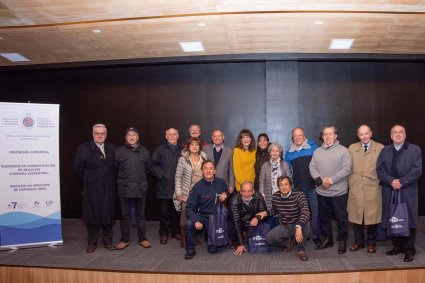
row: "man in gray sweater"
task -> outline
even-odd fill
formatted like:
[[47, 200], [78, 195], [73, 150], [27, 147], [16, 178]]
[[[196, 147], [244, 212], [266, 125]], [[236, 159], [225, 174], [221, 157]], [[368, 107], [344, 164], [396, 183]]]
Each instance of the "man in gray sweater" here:
[[337, 139], [337, 131], [336, 127], [331, 125], [323, 128], [322, 134], [323, 142], [322, 146], [315, 151], [309, 166], [310, 173], [316, 184], [316, 189], [318, 196], [318, 200], [320, 223], [320, 228], [322, 236], [321, 242], [316, 247], [317, 251], [333, 246], [332, 217], [334, 216], [337, 221], [339, 246], [338, 253], [342, 254], [346, 252], [346, 241], [348, 237], [348, 215], [347, 210], [348, 188], [347, 178], [351, 172], [351, 162], [349, 153], [346, 147], [340, 145]]

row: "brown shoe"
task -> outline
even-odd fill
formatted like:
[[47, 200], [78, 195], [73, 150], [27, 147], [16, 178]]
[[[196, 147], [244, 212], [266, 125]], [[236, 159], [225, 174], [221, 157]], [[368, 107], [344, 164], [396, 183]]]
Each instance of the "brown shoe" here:
[[140, 241], [139, 244], [141, 246], [144, 248], [150, 248], [152, 247], [151, 243], [147, 240], [143, 240], [145, 241]]
[[299, 251], [298, 254], [300, 260], [303, 261], [307, 261], [308, 259], [308, 257], [305, 251]]
[[354, 243], [349, 249], [349, 251], [354, 252], [359, 250], [365, 248], [365, 245], [364, 244], [360, 244]]
[[370, 253], [376, 253], [376, 246], [374, 245], [368, 245], [367, 252]]
[[164, 244], [163, 245], [167, 244], [168, 240], [168, 236], [161, 236], [160, 239], [160, 244]]
[[129, 246], [129, 243], [123, 242], [122, 241], [115, 247], [117, 251], [118, 250], [122, 250]]
[[91, 253], [95, 252], [96, 248], [96, 245], [88, 245], [86, 251], [87, 253]]

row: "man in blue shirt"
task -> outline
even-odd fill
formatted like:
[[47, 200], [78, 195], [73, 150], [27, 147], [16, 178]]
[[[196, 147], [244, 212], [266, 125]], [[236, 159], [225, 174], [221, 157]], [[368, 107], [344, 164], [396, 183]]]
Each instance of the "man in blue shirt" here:
[[[195, 239], [196, 230], [202, 230], [204, 227], [208, 232], [209, 216], [217, 213], [218, 206], [220, 201], [223, 202], [227, 199], [227, 186], [224, 180], [215, 177], [216, 170], [214, 162], [211, 160], [205, 160], [202, 165], [202, 173], [203, 179], [194, 185], [189, 195], [186, 206], [186, 211], [188, 219], [185, 226], [186, 236], [186, 250], [185, 259], [192, 259], [196, 254], [195, 245], [196, 237]], [[208, 245], [208, 252], [215, 253], [219, 250], [217, 246]]]

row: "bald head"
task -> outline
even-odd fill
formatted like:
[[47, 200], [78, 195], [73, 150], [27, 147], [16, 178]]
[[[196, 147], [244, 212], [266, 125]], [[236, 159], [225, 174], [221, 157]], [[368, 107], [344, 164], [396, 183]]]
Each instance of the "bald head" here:
[[360, 141], [364, 144], [368, 144], [370, 141], [372, 137], [372, 132], [369, 126], [365, 125], [361, 125], [357, 130], [357, 135]]

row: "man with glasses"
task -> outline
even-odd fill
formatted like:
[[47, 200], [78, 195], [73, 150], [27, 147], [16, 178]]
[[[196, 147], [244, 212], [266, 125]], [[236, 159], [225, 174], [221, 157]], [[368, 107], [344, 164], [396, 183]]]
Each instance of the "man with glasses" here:
[[88, 233], [88, 240], [87, 253], [92, 253], [96, 250], [99, 231], [101, 228], [104, 247], [109, 250], [113, 250], [112, 239], [112, 233], [114, 214], [114, 204], [115, 196], [116, 176], [114, 168], [114, 158], [115, 146], [105, 142], [107, 135], [107, 130], [105, 125], [96, 123], [93, 127], [93, 140], [78, 146], [75, 160], [74, 169], [76, 173], [82, 180], [83, 184], [82, 201], [82, 206], [83, 220], [86, 225]]
[[400, 125], [394, 125], [391, 130], [391, 138], [393, 143], [384, 147], [379, 156], [377, 162], [377, 171], [378, 177], [382, 185], [382, 228], [387, 227], [390, 214], [389, 209], [391, 202], [392, 191], [397, 190], [401, 195], [401, 202], [407, 204], [409, 229], [409, 237], [392, 237], [393, 249], [386, 252], [386, 255], [394, 255], [401, 253], [405, 253], [404, 262], [412, 262], [416, 252], [415, 245], [418, 209], [418, 180], [421, 175], [422, 167], [421, 150], [417, 145], [411, 144], [406, 141], [406, 131], [404, 127]]
[[235, 194], [230, 200], [231, 222], [228, 228], [229, 236], [237, 246], [234, 255], [240, 255], [246, 251], [244, 232], [247, 233], [250, 226], [257, 226], [262, 217], [256, 215], [256, 214], [267, 210], [266, 204], [264, 198], [261, 193], [255, 193], [253, 183], [249, 181], [244, 181], [241, 185], [240, 191]]

